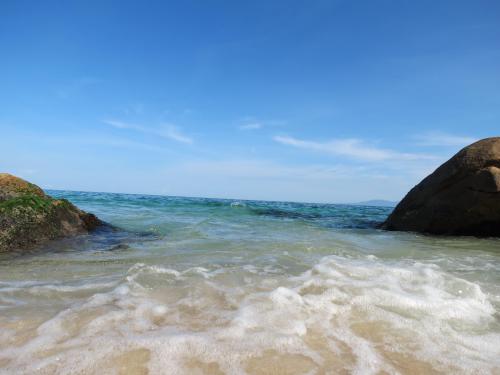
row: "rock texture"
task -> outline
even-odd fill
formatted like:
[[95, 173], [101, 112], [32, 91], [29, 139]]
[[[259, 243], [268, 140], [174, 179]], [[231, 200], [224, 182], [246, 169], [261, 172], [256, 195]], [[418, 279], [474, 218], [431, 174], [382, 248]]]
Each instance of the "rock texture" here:
[[90, 231], [103, 224], [95, 215], [82, 211], [65, 199], [57, 200], [47, 195], [37, 186], [10, 174], [0, 173], [0, 251], [23, 249], [29, 248], [49, 240], [60, 238]]
[[487, 236], [500, 236], [500, 136], [481, 140], [463, 149], [412, 189], [400, 203], [382, 226], [383, 229], [421, 232], [435, 234]]

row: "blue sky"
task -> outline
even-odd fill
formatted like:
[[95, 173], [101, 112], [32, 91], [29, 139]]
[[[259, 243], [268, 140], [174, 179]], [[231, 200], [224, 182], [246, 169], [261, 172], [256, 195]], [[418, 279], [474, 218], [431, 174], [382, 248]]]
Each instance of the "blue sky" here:
[[417, 182], [463, 146], [479, 138], [500, 135], [500, 1], [488, 1], [235, 1], [35, 1], [5, 0], [0, 3], [0, 170], [16, 174], [47, 188], [175, 195], [324, 202], [350, 202], [371, 199], [399, 200]]

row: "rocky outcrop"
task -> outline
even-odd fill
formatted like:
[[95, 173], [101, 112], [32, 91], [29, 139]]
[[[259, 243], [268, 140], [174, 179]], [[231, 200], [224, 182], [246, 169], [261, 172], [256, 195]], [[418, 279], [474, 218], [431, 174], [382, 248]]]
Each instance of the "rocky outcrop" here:
[[500, 136], [481, 140], [463, 149], [412, 189], [398, 205], [382, 226], [383, 229], [421, 232], [435, 234], [487, 236], [500, 236]]
[[4, 173], [0, 173], [0, 251], [26, 249], [50, 240], [88, 232], [103, 224], [95, 215], [82, 211], [65, 199], [54, 199], [47, 195], [37, 186], [17, 177]]

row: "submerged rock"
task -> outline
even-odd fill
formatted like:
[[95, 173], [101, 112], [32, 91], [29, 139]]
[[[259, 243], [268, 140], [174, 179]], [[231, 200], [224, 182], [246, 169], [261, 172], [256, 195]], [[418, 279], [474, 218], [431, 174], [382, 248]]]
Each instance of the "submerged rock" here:
[[0, 251], [20, 249], [26, 249], [50, 240], [88, 232], [103, 224], [95, 215], [82, 211], [65, 199], [54, 199], [46, 194], [37, 186], [17, 177], [4, 173], [0, 173]]
[[481, 140], [464, 148], [411, 190], [395, 209], [382, 226], [383, 229], [421, 232], [435, 234], [488, 236], [500, 236], [500, 136]]

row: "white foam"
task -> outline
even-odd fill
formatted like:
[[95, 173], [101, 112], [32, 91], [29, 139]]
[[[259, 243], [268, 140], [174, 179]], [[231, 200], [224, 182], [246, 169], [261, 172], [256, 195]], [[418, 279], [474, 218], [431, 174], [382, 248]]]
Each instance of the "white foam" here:
[[[356, 374], [397, 373], [405, 370], [401, 365], [401, 358], [405, 358], [407, 366], [450, 373], [491, 373], [500, 369], [500, 333], [495, 318], [496, 311], [487, 294], [476, 284], [446, 273], [438, 266], [407, 261], [390, 264], [375, 257], [356, 259], [328, 256], [299, 276], [277, 276], [270, 278], [264, 267], [246, 265], [237, 270], [244, 275], [235, 279], [229, 270], [194, 267], [182, 271], [155, 265], [137, 264], [130, 268], [121, 284], [93, 295], [61, 311], [39, 326], [34, 337], [17, 345], [0, 344], [0, 361], [5, 361], [4, 371], [8, 373], [32, 373], [43, 371], [54, 373], [113, 373], [112, 365], [119, 354], [139, 349], [148, 350], [149, 356], [144, 365], [154, 374], [187, 374], [196, 372], [192, 367], [211, 364], [227, 374], [245, 373], [253, 360], [263, 360], [272, 355], [303, 366], [305, 372], [313, 373], [320, 370], [345, 371]], [[2, 330], [4, 342], [16, 335], [16, 328]], [[176, 279], [177, 284], [163, 283], [170, 278]], [[142, 277], [148, 275], [145, 285]]]

